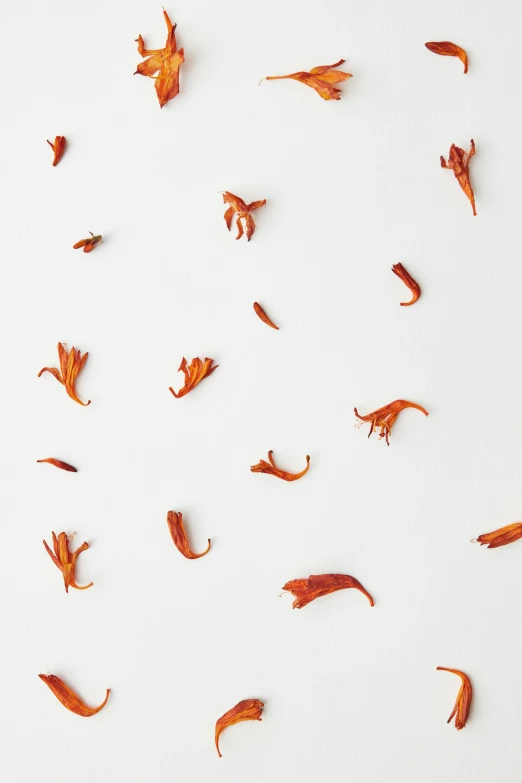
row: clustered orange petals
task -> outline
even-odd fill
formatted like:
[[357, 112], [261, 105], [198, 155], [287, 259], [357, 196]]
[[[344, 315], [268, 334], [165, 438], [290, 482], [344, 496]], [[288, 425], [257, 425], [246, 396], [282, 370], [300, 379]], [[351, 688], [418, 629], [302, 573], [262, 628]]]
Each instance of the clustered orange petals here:
[[138, 65], [135, 73], [154, 79], [157, 96], [161, 109], [169, 101], [177, 96], [179, 92], [179, 69], [184, 60], [184, 48], [177, 50], [175, 32], [177, 25], [172, 23], [167, 12], [163, 10], [164, 17], [167, 27], [167, 39], [164, 49], [146, 50], [143, 38], [140, 34], [137, 40], [138, 46], [138, 51], [141, 56], [149, 58]]
[[389, 445], [389, 438], [394, 422], [401, 411], [407, 408], [414, 408], [422, 412], [426, 417], [429, 413], [421, 406], [405, 400], [395, 400], [395, 401], [369, 414], [362, 416], [358, 413], [357, 408], [354, 408], [354, 413], [361, 422], [367, 422], [371, 424], [370, 430], [368, 435], [368, 439], [376, 428], [380, 428], [379, 438], [386, 438], [387, 445]]
[[461, 671], [454, 669], [443, 667], [437, 667], [437, 670], [447, 671], [460, 677], [462, 683], [457, 696], [453, 710], [446, 723], [450, 723], [455, 715], [455, 726], [459, 731], [465, 727], [469, 714], [472, 698], [472, 687], [469, 677]]
[[83, 253], [89, 253], [98, 245], [102, 242], [102, 235], [94, 235], [90, 231], [91, 237], [83, 239], [77, 242], [73, 245], [73, 249], [78, 249], [83, 248]]
[[291, 592], [294, 596], [293, 608], [302, 608], [317, 598], [324, 596], [342, 589], [355, 588], [364, 594], [370, 602], [370, 606], [374, 606], [374, 602], [372, 597], [365, 589], [359, 581], [352, 576], [340, 574], [323, 574], [321, 575], [311, 575], [306, 579], [302, 578], [289, 581], [283, 586], [283, 590]]
[[223, 730], [242, 721], [254, 720], [261, 721], [261, 717], [264, 703], [257, 699], [247, 699], [241, 701], [219, 718], [216, 723], [215, 732], [215, 743], [218, 754], [221, 759], [222, 755], [219, 746], [219, 739]]
[[45, 548], [53, 562], [62, 573], [64, 581], [65, 590], [67, 593], [70, 587], [80, 590], [87, 589], [94, 584], [92, 582], [84, 586], [78, 586], [75, 581], [75, 567], [78, 556], [84, 551], [88, 549], [89, 545], [86, 541], [72, 553], [69, 550], [69, 539], [65, 532], [60, 533], [58, 538], [53, 530], [52, 534], [54, 553], [50, 548], [44, 539], [43, 543]]
[[89, 708], [81, 698], [73, 691], [57, 676], [40, 674], [39, 677], [50, 689], [63, 706], [72, 712], [82, 717], [90, 717], [101, 711], [108, 701], [110, 689], [106, 689], [106, 696], [103, 702], [97, 708]]
[[444, 56], [451, 56], [458, 57], [464, 65], [464, 73], [468, 73], [468, 61], [466, 51], [454, 43], [446, 41], [440, 42], [429, 42], [425, 44], [427, 49], [436, 54]]
[[56, 467], [66, 471], [73, 472], [77, 472], [76, 468], [69, 464], [60, 460], [53, 458], [47, 458], [45, 459], [37, 460], [37, 463], [48, 463]]
[[515, 542], [522, 537], [522, 522], [518, 522], [503, 527], [492, 532], [480, 535], [476, 540], [472, 540], [473, 543], [478, 543], [481, 545], [487, 545], [487, 548], [495, 548]]
[[183, 358], [177, 372], [183, 371], [185, 378], [184, 386], [176, 393], [171, 386], [169, 389], [176, 398], [181, 398], [191, 391], [198, 384], [206, 377], [208, 377], [219, 365], [212, 366], [214, 360], [206, 357], [203, 361], [197, 357], [192, 360], [188, 367], [185, 357]]
[[52, 165], [55, 166], [59, 163], [64, 153], [66, 145], [66, 138], [63, 136], [56, 136], [54, 142], [47, 140], [47, 142], [53, 150], [54, 156]]
[[472, 206], [473, 214], [476, 217], [475, 199], [473, 190], [470, 183], [469, 164], [472, 157], [476, 154], [476, 150], [473, 138], [471, 141], [470, 151], [467, 153], [461, 148], [452, 143], [447, 161], [440, 155], [441, 167], [453, 170], [455, 176], [458, 181], [460, 186], [468, 198]]
[[279, 330], [279, 327], [274, 324], [268, 316], [262, 307], [255, 301], [253, 306], [256, 313], [261, 320], [266, 324], [275, 330]]
[[313, 88], [324, 100], [341, 100], [341, 89], [333, 86], [333, 85], [344, 81], [352, 77], [352, 74], [340, 71], [334, 69], [343, 64], [346, 60], [340, 59], [339, 61], [331, 65], [320, 66], [312, 68], [310, 72], [298, 72], [282, 76], [270, 76], [266, 77], [267, 80], [286, 79], [293, 79]]
[[208, 545], [205, 551], [199, 554], [195, 554], [190, 550], [181, 512], [169, 511], [167, 515], [167, 522], [172, 539], [178, 550], [188, 559], [197, 559], [207, 554], [211, 547], [211, 539], [208, 539]]
[[[236, 240], [240, 239], [245, 232], [249, 242], [255, 231], [255, 222], [251, 212], [256, 209], [263, 207], [266, 203], [266, 199], [253, 202], [247, 205], [244, 200], [228, 191], [223, 192], [223, 203], [232, 205], [225, 211], [224, 218], [227, 226], [230, 231], [233, 217], [237, 212], [236, 226], [238, 230]], [[243, 227], [242, 220], [245, 224], [245, 230]]]
[[81, 357], [81, 352], [73, 347], [69, 353], [62, 343], [58, 343], [58, 350], [60, 365], [60, 371], [56, 368], [44, 367], [38, 374], [38, 378], [45, 372], [51, 373], [65, 388], [67, 393], [74, 401], [83, 406], [90, 405], [90, 400], [86, 403], [82, 402], [76, 393], [75, 386], [76, 380], [84, 365], [88, 357], [88, 351]]
[[299, 479], [308, 472], [310, 463], [310, 455], [306, 456], [307, 467], [298, 473], [291, 473], [278, 468], [275, 464], [273, 457], [273, 452], [271, 449], [268, 453], [268, 463], [264, 460], [261, 459], [256, 465], [251, 466], [250, 470], [255, 473], [264, 473], [275, 476], [286, 481], [294, 481]]
[[415, 303], [419, 299], [421, 292], [420, 287], [416, 281], [411, 276], [402, 264], [401, 262], [392, 266], [392, 271], [402, 280], [412, 293], [412, 299], [408, 302], [400, 302], [401, 306], [409, 306]]

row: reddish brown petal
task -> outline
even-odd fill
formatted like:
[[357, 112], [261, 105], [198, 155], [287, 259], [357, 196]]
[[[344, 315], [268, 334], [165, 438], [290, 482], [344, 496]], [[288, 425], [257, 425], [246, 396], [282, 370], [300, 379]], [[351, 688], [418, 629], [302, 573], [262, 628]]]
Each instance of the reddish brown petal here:
[[455, 44], [447, 41], [440, 42], [429, 42], [425, 44], [427, 49], [436, 54], [446, 56], [454, 56], [459, 58], [464, 65], [464, 73], [467, 73], [468, 69], [468, 61], [466, 51]]
[[167, 517], [167, 522], [172, 539], [179, 551], [188, 559], [197, 559], [207, 554], [211, 547], [211, 539], [208, 539], [208, 545], [205, 551], [199, 554], [195, 554], [190, 550], [181, 512], [169, 511]]
[[266, 324], [275, 330], [279, 330], [279, 327], [275, 325], [267, 315], [263, 308], [255, 301], [253, 306], [256, 313], [261, 320]]
[[415, 303], [419, 299], [421, 292], [420, 287], [407, 271], [403, 265], [400, 263], [392, 266], [392, 270], [405, 284], [410, 290], [412, 294], [412, 299], [408, 302], [400, 302], [401, 306], [409, 306]]
[[447, 163], [442, 155], [440, 158], [441, 167], [453, 170], [455, 176], [461, 188], [468, 198], [471, 204], [474, 216], [476, 216], [475, 197], [470, 181], [469, 166], [471, 158], [476, 154], [475, 141], [471, 139], [470, 151], [467, 154], [462, 148], [458, 147], [454, 144], [451, 145]]
[[54, 143], [47, 140], [47, 142], [51, 147], [54, 153], [54, 157], [52, 165], [55, 166], [59, 163], [65, 151], [66, 141], [65, 137], [61, 136], [56, 136]]
[[347, 575], [337, 574], [324, 574], [322, 575], [312, 575], [305, 579], [297, 579], [287, 582], [282, 589], [291, 592], [294, 596], [293, 608], [302, 608], [317, 598], [324, 596], [342, 589], [355, 588], [364, 594], [368, 599], [371, 606], [375, 605], [372, 597], [365, 589], [359, 581], [353, 577]]
[[255, 465], [251, 466], [250, 470], [255, 473], [264, 473], [275, 476], [286, 481], [294, 481], [299, 479], [308, 472], [310, 464], [310, 458], [308, 454], [306, 457], [307, 467], [300, 472], [295, 474], [283, 470], [276, 467], [272, 454], [274, 453], [271, 449], [268, 453], [268, 464], [265, 460], [261, 460]]
[[241, 721], [253, 720], [262, 721], [261, 715], [264, 705], [259, 699], [247, 699], [241, 701], [217, 720], [215, 730], [215, 744], [219, 757], [222, 757], [219, 746], [219, 739], [223, 730]]
[[464, 728], [469, 714], [472, 698], [472, 687], [468, 676], [461, 671], [444, 667], [437, 667], [437, 670], [447, 671], [460, 677], [462, 683], [457, 696], [453, 710], [447, 722], [448, 724], [455, 716], [455, 725], [458, 731]]
[[70, 711], [82, 717], [90, 717], [101, 711], [107, 702], [111, 690], [107, 688], [105, 700], [96, 708], [90, 708], [81, 700], [79, 696], [66, 685], [61, 679], [54, 675], [48, 675], [40, 674], [39, 677], [50, 689], [61, 703]]
[[66, 471], [73, 472], [77, 472], [76, 468], [69, 464], [60, 460], [53, 458], [47, 458], [45, 459], [37, 460], [37, 463], [48, 463], [56, 467]]
[[473, 543], [478, 543], [482, 545], [487, 545], [487, 548], [497, 548], [514, 542], [522, 537], [522, 523], [514, 523], [496, 530], [490, 533], [482, 534], [476, 540], [472, 540]]

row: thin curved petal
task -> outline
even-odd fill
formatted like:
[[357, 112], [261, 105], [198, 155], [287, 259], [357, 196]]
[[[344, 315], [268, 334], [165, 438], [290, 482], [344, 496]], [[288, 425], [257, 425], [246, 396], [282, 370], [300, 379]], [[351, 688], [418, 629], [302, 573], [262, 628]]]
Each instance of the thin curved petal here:
[[89, 708], [81, 698], [72, 690], [57, 676], [40, 674], [39, 677], [50, 689], [61, 703], [70, 711], [82, 717], [90, 717], [101, 711], [108, 701], [110, 689], [107, 689], [104, 701], [97, 708]]
[[215, 744], [219, 757], [222, 757], [219, 745], [219, 738], [224, 729], [243, 721], [253, 720], [262, 721], [261, 717], [264, 703], [257, 699], [247, 699], [240, 702], [220, 717], [216, 723], [215, 732]]
[[205, 551], [199, 554], [193, 553], [189, 546], [181, 512], [169, 511], [167, 515], [167, 522], [170, 534], [175, 545], [180, 552], [188, 559], [197, 559], [207, 554], [211, 547], [211, 539], [208, 539], [208, 545]]

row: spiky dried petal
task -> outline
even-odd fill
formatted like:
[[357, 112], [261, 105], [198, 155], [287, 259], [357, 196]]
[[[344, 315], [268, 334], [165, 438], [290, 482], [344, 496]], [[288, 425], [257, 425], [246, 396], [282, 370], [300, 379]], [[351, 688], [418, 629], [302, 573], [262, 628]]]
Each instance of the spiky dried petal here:
[[409, 306], [415, 303], [419, 299], [421, 292], [420, 287], [416, 281], [411, 276], [402, 264], [401, 262], [392, 266], [392, 270], [405, 284], [410, 290], [412, 294], [412, 299], [408, 302], [400, 302], [401, 306]]
[[137, 40], [139, 54], [147, 59], [138, 65], [135, 74], [139, 74], [147, 77], [154, 78], [158, 101], [161, 108], [179, 93], [179, 69], [184, 60], [184, 48], [177, 50], [175, 32], [177, 25], [172, 23], [167, 12], [163, 10], [164, 17], [167, 27], [167, 40], [164, 48], [156, 50], [146, 50], [143, 38], [140, 34]]
[[465, 727], [469, 714], [472, 698], [472, 687], [469, 677], [461, 671], [444, 667], [437, 667], [437, 670], [447, 671], [460, 677], [462, 683], [457, 696], [453, 710], [447, 721], [448, 724], [455, 715], [455, 726], [459, 731]]
[[321, 575], [311, 575], [306, 579], [295, 579], [288, 582], [281, 589], [291, 592], [294, 596], [293, 608], [302, 608], [317, 598], [324, 596], [342, 589], [355, 588], [364, 594], [370, 602], [370, 606], [374, 606], [374, 602], [372, 597], [365, 589], [359, 581], [352, 576], [340, 574], [325, 574]]
[[466, 51], [454, 43], [446, 41], [440, 42], [429, 42], [425, 44], [426, 48], [433, 53], [444, 56], [451, 56], [458, 57], [464, 65], [464, 73], [468, 73], [468, 60]]
[[219, 746], [219, 738], [224, 729], [243, 721], [253, 720], [262, 721], [261, 717], [264, 703], [257, 699], [247, 699], [241, 701], [219, 718], [216, 723], [215, 732], [215, 744], [219, 757], [222, 757]]
[[87, 550], [90, 547], [86, 541], [72, 553], [69, 550], [69, 538], [65, 532], [60, 533], [57, 537], [53, 530], [52, 534], [54, 553], [50, 548], [45, 540], [43, 542], [45, 548], [53, 562], [62, 573], [64, 581], [65, 590], [68, 594], [69, 587], [80, 590], [88, 589], [93, 583], [83, 586], [78, 586], [75, 581], [75, 567], [77, 559], [82, 552]]
[[83, 406], [88, 406], [91, 402], [84, 403], [77, 395], [75, 387], [76, 380], [82, 369], [89, 355], [87, 351], [82, 357], [81, 352], [73, 347], [68, 353], [63, 343], [58, 343], [58, 351], [60, 363], [60, 369], [47, 367], [42, 368], [38, 374], [39, 378], [44, 372], [48, 372], [65, 387], [67, 393], [74, 401]]
[[106, 689], [106, 696], [104, 700], [97, 708], [89, 708], [78, 695], [73, 691], [57, 676], [40, 674], [39, 677], [50, 689], [61, 703], [70, 711], [82, 717], [90, 717], [101, 711], [107, 702], [110, 694], [110, 689]]
[[219, 365], [212, 366], [214, 360], [206, 357], [203, 361], [196, 356], [191, 362], [189, 366], [184, 356], [177, 371], [183, 371], [185, 378], [184, 386], [176, 393], [171, 386], [169, 389], [176, 398], [180, 398], [184, 396], [197, 386], [203, 379], [211, 375], [212, 373]]
[[269, 463], [261, 459], [257, 464], [250, 467], [250, 470], [255, 473], [263, 473], [275, 476], [286, 481], [294, 481], [299, 479], [308, 472], [310, 464], [310, 455], [305, 456], [307, 464], [305, 469], [298, 473], [291, 473], [278, 468], [275, 464], [273, 457], [273, 452], [271, 449], [268, 453], [268, 457]]
[[236, 226], [238, 231], [236, 240], [240, 239], [244, 232], [243, 221], [246, 229], [247, 242], [250, 240], [255, 231], [255, 222], [251, 213], [252, 211], [266, 205], [266, 199], [253, 202], [247, 205], [244, 200], [228, 191], [223, 192], [223, 203], [232, 205], [225, 211], [224, 217], [227, 227], [230, 230], [233, 217], [237, 212]]

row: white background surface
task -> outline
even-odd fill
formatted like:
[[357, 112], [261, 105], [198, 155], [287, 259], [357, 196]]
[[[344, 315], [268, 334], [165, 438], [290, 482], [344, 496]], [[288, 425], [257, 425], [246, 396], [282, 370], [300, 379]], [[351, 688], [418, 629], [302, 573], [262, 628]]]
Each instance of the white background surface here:
[[[186, 55], [179, 96], [160, 111], [152, 81], [132, 74], [140, 60], [133, 40], [141, 33], [151, 48], [164, 46], [165, 30], [160, 4], [148, 0], [75, 2], [14, 3], [3, 12], [1, 168], [2, 264], [0, 323], [3, 376], [1, 416], [1, 776], [11, 783], [182, 781], [186, 783], [265, 781], [388, 783], [519, 783], [521, 761], [522, 543], [490, 552], [469, 539], [521, 518], [522, 440], [520, 204], [522, 196], [519, 11], [513, 1], [351, 2], [248, 1], [235, 6], [203, 0], [167, 5]], [[296, 611], [279, 589], [288, 579], [326, 572], [352, 573], [375, 596], [375, 609], [356, 590], [341, 592]], [[92, 546], [80, 559], [78, 579], [95, 587], [68, 595], [41, 542], [54, 531], [75, 531]], [[291, 81], [258, 83], [260, 78], [334, 62], [342, 56], [351, 74], [340, 102], [324, 102], [311, 89]], [[409, 410], [396, 423], [390, 447], [354, 427], [353, 406], [366, 413], [401, 396], [428, 407], [430, 418]], [[36, 378], [42, 365], [56, 365], [58, 340], [90, 352], [78, 389], [90, 408], [76, 405], [50, 375]], [[252, 242], [238, 241], [225, 228], [220, 191], [228, 189], [249, 200], [266, 198]], [[40, 671], [59, 674], [92, 705], [113, 689], [106, 710], [87, 721], [67, 712], [38, 678]], [[478, 147], [472, 166], [478, 217], [451, 174], [438, 166], [453, 141], [467, 149], [472, 136]], [[238, 725], [223, 734], [221, 761], [213, 745], [214, 720], [242, 698], [265, 701], [263, 722]], [[175, 400], [167, 388], [182, 385], [176, 371], [182, 356], [212, 356], [220, 368], [185, 399]], [[446, 725], [460, 682], [435, 666], [460, 667], [472, 677], [475, 696], [467, 728], [460, 732]], [[196, 552], [212, 537], [212, 551], [202, 560], [187, 562], [172, 545], [165, 522], [168, 509], [182, 510]], [[309, 452], [312, 469], [293, 485], [248, 471], [271, 447], [282, 467], [300, 471]], [[468, 49], [471, 71], [464, 77], [460, 61], [429, 54], [423, 43], [448, 39]], [[412, 309], [398, 306], [409, 293], [389, 268], [401, 260], [422, 286], [422, 298]], [[91, 229], [105, 239], [90, 256], [70, 248]], [[69, 149], [56, 169], [45, 139], [65, 134]], [[79, 466], [75, 476], [35, 462], [51, 455]], [[252, 301], [259, 300], [282, 329], [272, 332], [253, 314]]]

